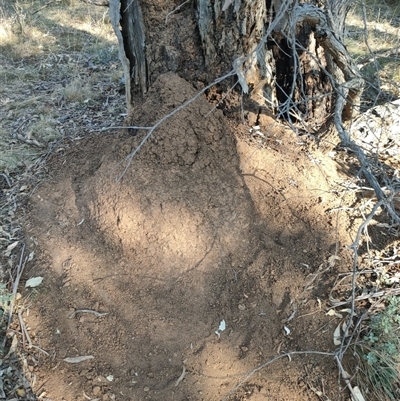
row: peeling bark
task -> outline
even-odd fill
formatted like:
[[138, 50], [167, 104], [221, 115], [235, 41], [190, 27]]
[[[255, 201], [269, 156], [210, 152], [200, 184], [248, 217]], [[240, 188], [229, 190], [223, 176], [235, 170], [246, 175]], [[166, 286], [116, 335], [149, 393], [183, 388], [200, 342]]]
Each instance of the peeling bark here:
[[116, 35], [118, 40], [119, 52], [119, 56], [123, 69], [124, 73], [125, 83], [126, 101], [128, 110], [129, 111], [132, 105], [131, 95], [130, 62], [127, 56], [125, 51], [124, 42], [121, 30], [120, 23], [120, 17], [121, 19], [120, 10], [120, 0], [110, 0], [109, 5], [110, 20], [114, 31]]
[[[360, 74], [340, 40], [343, 36], [344, 19], [349, 5], [344, 6], [333, 0], [320, 5], [316, 2], [298, 4], [293, 2], [279, 0], [273, 1], [225, 1], [224, 7], [220, 8], [210, 0], [199, 0], [199, 27], [207, 66], [213, 71], [217, 68], [228, 68], [229, 61], [236, 57], [247, 57], [239, 69], [244, 74], [246, 83], [252, 92], [253, 99], [269, 106], [283, 117], [293, 122], [310, 122], [317, 128], [325, 123], [334, 111], [335, 96], [334, 91], [342, 84], [349, 81], [353, 82], [344, 111], [344, 118], [350, 118], [353, 108], [359, 104], [363, 86]], [[308, 124], [307, 129], [313, 128]]]

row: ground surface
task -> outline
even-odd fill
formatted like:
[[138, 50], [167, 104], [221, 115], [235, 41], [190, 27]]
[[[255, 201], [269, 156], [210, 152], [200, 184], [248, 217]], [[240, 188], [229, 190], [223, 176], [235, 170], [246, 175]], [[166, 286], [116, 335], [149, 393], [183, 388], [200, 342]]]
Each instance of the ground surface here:
[[[353, 256], [346, 247], [353, 242], [357, 228], [373, 205], [371, 191], [363, 192], [348, 154], [334, 149], [337, 139], [322, 141], [320, 148], [291, 132], [267, 116], [244, 108], [245, 121], [228, 119], [202, 97], [162, 125], [127, 167], [124, 161], [146, 132], [101, 129], [123, 124], [125, 107], [115, 38], [102, 10], [79, 2], [60, 3], [22, 2], [20, 9], [0, 0], [2, 24], [0, 31], [0, 104], [0, 212], [1, 271], [2, 280], [6, 282], [19, 264], [22, 242], [26, 243], [25, 255], [32, 255], [21, 278], [21, 293], [9, 334], [19, 346], [19, 384], [28, 388], [27, 378], [39, 400], [241, 400], [349, 400], [348, 393], [339, 387], [338, 370], [332, 355], [295, 354], [265, 364], [286, 352], [334, 352], [333, 333], [342, 319], [326, 313], [334, 300], [348, 298]], [[383, 213], [376, 216], [369, 228], [370, 242], [360, 248], [360, 267], [375, 272], [361, 275], [357, 295], [366, 297], [364, 289], [380, 291], [384, 273], [397, 273], [398, 247]], [[196, 93], [194, 87], [176, 75], [162, 75], [130, 116], [131, 124], [149, 126]], [[29, 399], [11, 378], [9, 359], [5, 358], [0, 366], [1, 390], [9, 385], [9, 398]], [[25, 290], [26, 279], [41, 276], [45, 279], [39, 287]], [[75, 364], [63, 360], [80, 356], [93, 357]], [[339, 289], [333, 284], [341, 271], [346, 274]], [[170, 10], [163, 4], [162, 21]], [[16, 241], [21, 241], [7, 254], [7, 248]], [[223, 320], [226, 327], [216, 334]], [[182, 23], [182, 14], [175, 17]]]
[[[84, 400], [86, 395], [92, 399], [145, 400], [222, 400], [248, 372], [283, 352], [308, 350], [330, 352], [334, 350], [332, 334], [339, 320], [326, 316], [326, 301], [336, 271], [331, 258], [337, 252], [347, 266], [346, 252], [341, 249], [352, 240], [342, 219], [336, 231], [336, 214], [331, 211], [341, 200], [329, 190], [339, 178], [334, 162], [328, 158], [320, 159], [299, 144], [300, 140], [264, 115], [261, 128], [267, 139], [260, 145], [245, 125], [235, 126], [235, 133], [221, 112], [216, 110], [208, 116], [211, 107], [202, 97], [163, 125], [137, 155], [118, 183], [116, 179], [124, 170], [123, 160], [136, 145], [141, 137], [128, 133], [90, 137], [61, 156], [51, 157], [51, 176], [36, 189], [30, 201], [27, 234], [30, 249], [36, 252], [35, 261], [29, 269], [29, 276], [44, 276], [42, 287], [36, 291], [26, 321], [37, 344], [51, 355], [31, 366], [37, 377], [37, 385], [52, 400]], [[279, 360], [251, 377], [226, 400], [313, 400], [318, 398], [306, 383], [313, 385], [335, 400], [346, 399], [337, 386], [337, 369], [332, 356], [302, 355]], [[131, 118], [138, 125], [148, 126], [196, 93], [189, 83], [173, 74], [161, 76], [150, 90], [143, 105], [135, 109]], [[95, 358], [76, 364], [67, 364], [63, 358], [90, 355]], [[223, 319], [227, 330], [215, 333]], [[78, 310], [90, 310], [107, 314], [100, 316]], [[178, 381], [184, 369], [184, 379]]]

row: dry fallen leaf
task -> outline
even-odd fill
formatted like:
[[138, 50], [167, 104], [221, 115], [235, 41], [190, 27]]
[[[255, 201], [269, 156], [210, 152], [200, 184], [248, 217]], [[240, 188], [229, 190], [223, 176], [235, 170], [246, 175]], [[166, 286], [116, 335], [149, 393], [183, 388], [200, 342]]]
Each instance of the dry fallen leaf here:
[[341, 324], [339, 324], [336, 328], [333, 335], [333, 341], [335, 345], [340, 345], [341, 343]]
[[10, 348], [7, 354], [4, 359], [8, 359], [7, 358], [15, 353], [17, 349], [18, 343], [19, 345], [18, 339], [16, 335], [13, 335], [12, 343]]
[[352, 397], [353, 401], [366, 401], [361, 392], [358, 386], [354, 386], [356, 387], [353, 387]]
[[10, 256], [13, 249], [18, 245], [19, 241], [15, 241], [14, 243], [10, 244], [7, 248], [5, 252], [5, 256], [8, 257]]
[[26, 288], [30, 287], [31, 288], [37, 287], [38, 286], [42, 283], [43, 279], [43, 277], [37, 276], [39, 277], [35, 277], [28, 279], [25, 285]]
[[67, 362], [68, 363], [79, 363], [84, 361], [89, 360], [94, 358], [94, 356], [90, 355], [89, 356], [85, 356], [71, 357], [63, 359], [63, 361]]
[[335, 266], [336, 261], [341, 260], [340, 257], [339, 257], [335, 255], [331, 255], [328, 259], [328, 265], [330, 268]]
[[331, 309], [325, 314], [329, 316], [334, 316], [340, 318], [341, 318], [344, 316], [338, 313], [333, 309]]

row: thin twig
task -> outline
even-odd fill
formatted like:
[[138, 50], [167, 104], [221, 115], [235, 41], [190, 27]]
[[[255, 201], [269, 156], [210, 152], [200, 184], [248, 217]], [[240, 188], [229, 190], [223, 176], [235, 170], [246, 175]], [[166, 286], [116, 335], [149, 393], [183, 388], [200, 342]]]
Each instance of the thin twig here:
[[36, 349], [41, 352], [47, 356], [49, 356], [49, 353], [38, 346], [32, 344], [31, 347]]
[[1, 173], [0, 175], [4, 177], [10, 189], [12, 186], [10, 182], [9, 178], [5, 173]]
[[[383, 290], [365, 294], [359, 296], [354, 298], [356, 302], [369, 299], [370, 298], [377, 298], [391, 296], [396, 296], [400, 295], [400, 288], [395, 288], [393, 289]], [[337, 307], [346, 305], [354, 303], [353, 302], [353, 298], [351, 298], [344, 301], [331, 301], [333, 305], [333, 307]]]
[[69, 318], [73, 318], [77, 313], [91, 313], [95, 315], [96, 317], [100, 317], [108, 315], [108, 313], [106, 312], [98, 312], [93, 310], [87, 309], [81, 309], [73, 312], [69, 315]]
[[356, 394], [355, 394], [352, 386], [343, 368], [341, 361], [341, 358], [338, 354], [337, 356], [336, 354], [335, 359], [338, 365], [341, 376], [344, 380], [347, 386], [353, 397], [351, 397], [355, 400], [359, 399], [358, 398]]
[[38, 9], [32, 12], [31, 15], [33, 15], [44, 9], [50, 5], [59, 1], [51, 1], [47, 3]]
[[184, 378], [186, 374], [186, 368], [184, 364], [183, 367], [182, 373], [175, 383], [175, 387], [177, 387], [179, 384]]
[[338, 353], [338, 360], [342, 360], [344, 354], [347, 350], [350, 342], [346, 341], [353, 319], [355, 315], [355, 306], [356, 298], [355, 294], [356, 288], [356, 279], [358, 267], [358, 249], [362, 234], [376, 213], [383, 203], [383, 200], [380, 200], [374, 207], [363, 223], [360, 226], [357, 233], [356, 238], [352, 245], [350, 247], [353, 251], [354, 255], [353, 262], [352, 287], [351, 303], [350, 314], [348, 318], [348, 323], [345, 330], [343, 334], [341, 344]]
[[190, 1], [191, 0], [186, 0], [185, 2], [178, 6], [173, 10], [167, 14], [165, 21], [166, 26], [167, 25], [169, 16], [176, 12], [177, 11]]
[[275, 357], [260, 365], [256, 368], [247, 373], [245, 378], [238, 383], [221, 401], [225, 401], [233, 394], [252, 376], [259, 371], [270, 365], [280, 359], [287, 357], [290, 359], [291, 356], [298, 355], [307, 355], [311, 354], [315, 355], [334, 356], [336, 355], [334, 353], [315, 351], [295, 351], [291, 352], [285, 353]]
[[[7, 330], [9, 329], [11, 324], [13, 312], [15, 304], [16, 297], [18, 290], [19, 283], [25, 266], [28, 259], [28, 257], [24, 258], [25, 252], [25, 245], [24, 243], [21, 252], [19, 263], [17, 267], [17, 271], [16, 276], [13, 282], [12, 291], [12, 295], [11, 299], [8, 313], [9, 313], [7, 325]], [[7, 339], [6, 335], [2, 342], [2, 346], [4, 347]]]

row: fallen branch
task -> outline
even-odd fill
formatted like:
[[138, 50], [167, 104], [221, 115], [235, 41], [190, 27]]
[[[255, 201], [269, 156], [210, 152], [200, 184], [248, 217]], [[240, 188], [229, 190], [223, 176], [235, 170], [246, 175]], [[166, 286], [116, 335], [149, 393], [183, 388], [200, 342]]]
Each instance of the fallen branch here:
[[[23, 244], [22, 248], [19, 262], [17, 268], [16, 275], [13, 281], [12, 290], [12, 295], [9, 307], [8, 314], [7, 330], [9, 330], [11, 324], [15, 303], [17, 294], [20, 280], [26, 264], [28, 260], [28, 257], [25, 257], [25, 244]], [[7, 337], [5, 336], [1, 345], [4, 349]]]

